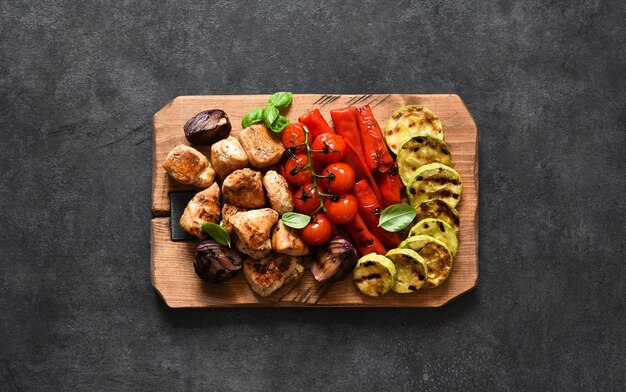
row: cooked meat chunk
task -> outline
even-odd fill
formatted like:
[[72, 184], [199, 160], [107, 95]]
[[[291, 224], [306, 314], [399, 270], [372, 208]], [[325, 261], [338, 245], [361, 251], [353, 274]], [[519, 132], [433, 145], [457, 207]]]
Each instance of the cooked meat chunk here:
[[168, 174], [175, 180], [183, 184], [206, 188], [214, 182], [215, 172], [206, 156], [194, 148], [184, 145], [178, 145], [170, 151], [162, 165]]
[[285, 149], [280, 140], [267, 128], [265, 124], [253, 124], [239, 133], [238, 139], [246, 153], [251, 166], [257, 168], [266, 168], [278, 163], [282, 156]]
[[298, 257], [277, 254], [260, 260], [246, 259], [244, 262], [243, 270], [246, 280], [254, 292], [263, 297], [268, 296], [286, 284], [296, 281], [303, 275], [304, 268]]
[[272, 247], [275, 252], [296, 256], [303, 256], [309, 254], [309, 248], [302, 240], [297, 231], [283, 224], [282, 220], [279, 220], [272, 230]]
[[243, 212], [239, 212], [229, 218], [229, 221], [236, 235], [236, 244], [238, 250], [254, 258], [261, 258], [267, 255], [272, 249], [270, 238], [271, 230], [274, 225], [279, 219], [277, 212], [269, 208], [253, 210]]
[[248, 158], [246, 153], [240, 143], [235, 137], [229, 136], [228, 138], [218, 141], [211, 146], [211, 162], [213, 167], [219, 178], [223, 179], [235, 170], [245, 168], [248, 163]]
[[263, 190], [261, 173], [246, 168], [235, 171], [226, 177], [222, 186], [222, 192], [229, 203], [239, 207], [251, 209], [265, 207], [265, 198]]
[[270, 170], [265, 175], [263, 178], [263, 183], [269, 202], [270, 206], [282, 216], [284, 213], [293, 211], [294, 207], [292, 195], [287, 182], [284, 177], [277, 173], [276, 171]]
[[267, 255], [271, 249], [271, 242], [268, 247], [267, 243], [262, 245], [260, 249], [251, 248], [248, 244], [243, 241], [237, 236], [235, 236], [235, 246], [238, 251], [246, 255], [256, 255], [253, 257], [263, 257]]
[[222, 216], [221, 225], [227, 230], [228, 234], [232, 236], [232, 226], [229, 220], [232, 216], [238, 212], [244, 212], [248, 209], [238, 207], [228, 203], [225, 203], [222, 207]]
[[220, 215], [220, 188], [215, 182], [212, 186], [196, 194], [188, 204], [184, 211], [179, 223], [182, 228], [189, 233], [201, 239], [205, 238], [206, 234], [202, 230], [202, 224], [208, 222], [218, 223]]
[[200, 172], [196, 177], [193, 183], [194, 186], [198, 187], [203, 188], [211, 186], [214, 182], [215, 178], [215, 172], [209, 163], [206, 169]]

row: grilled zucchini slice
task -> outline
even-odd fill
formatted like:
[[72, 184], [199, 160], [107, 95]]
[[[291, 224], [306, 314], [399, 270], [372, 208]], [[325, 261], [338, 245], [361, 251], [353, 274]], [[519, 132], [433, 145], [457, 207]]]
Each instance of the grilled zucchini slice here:
[[443, 220], [447, 223], [458, 233], [460, 222], [457, 210], [444, 201], [437, 199], [430, 200], [420, 203], [416, 208], [417, 215], [416, 216], [417, 221], [427, 218], [435, 218]]
[[432, 163], [419, 168], [414, 179], [407, 189], [407, 194], [411, 203], [414, 207], [425, 201], [433, 199], [439, 199], [445, 201], [453, 207], [457, 206], [460, 200], [462, 192], [462, 185], [460, 175], [455, 170], [448, 166], [438, 163]]
[[443, 140], [444, 137], [442, 123], [436, 114], [426, 107], [419, 105], [409, 105], [401, 108], [395, 111], [390, 118], [385, 129], [385, 139], [390, 150], [397, 154], [401, 146], [408, 140], [414, 136], [425, 135], [430, 135]]
[[386, 255], [394, 264], [396, 269], [396, 282], [392, 289], [395, 293], [411, 293], [419, 289], [425, 284], [427, 275], [428, 268], [425, 260], [416, 252], [410, 249], [397, 248], [389, 251]]
[[399, 169], [399, 174], [405, 186], [408, 186], [415, 176], [415, 174], [421, 166], [431, 163], [438, 162], [449, 166], [452, 160], [449, 150], [446, 144], [443, 140], [427, 135], [422, 136], [415, 136], [403, 144], [397, 154], [397, 162]]
[[371, 296], [379, 296], [385, 294], [395, 285], [396, 277], [396, 269], [393, 262], [384, 256], [376, 254], [368, 254], [359, 259], [353, 273], [354, 280], [357, 286], [362, 293]]
[[444, 243], [432, 237], [424, 235], [418, 235], [408, 238], [400, 244], [400, 248], [407, 248], [413, 250], [423, 257], [427, 264], [427, 280], [424, 287], [429, 288], [433, 288], [442, 284], [448, 277], [453, 266], [453, 260], [451, 252]]
[[433, 218], [427, 218], [420, 221], [410, 230], [409, 237], [420, 235], [428, 235], [444, 243], [450, 251], [453, 257], [455, 256], [458, 248], [458, 239], [456, 233], [452, 227], [442, 220]]

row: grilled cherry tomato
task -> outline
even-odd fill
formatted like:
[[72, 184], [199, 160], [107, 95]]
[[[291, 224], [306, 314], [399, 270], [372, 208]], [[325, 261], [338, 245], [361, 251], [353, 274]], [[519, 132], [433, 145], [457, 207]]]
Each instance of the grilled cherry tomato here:
[[312, 217], [311, 222], [300, 231], [300, 236], [305, 243], [312, 246], [319, 246], [329, 241], [332, 233], [332, 224], [325, 214], [319, 213]]
[[314, 161], [320, 162], [326, 164], [337, 162], [342, 160], [346, 153], [346, 144], [342, 136], [329, 133], [325, 133], [316, 137], [311, 146], [312, 150], [317, 150], [311, 153]]
[[281, 137], [282, 142], [285, 148], [288, 148], [298, 146], [295, 151], [304, 151], [305, 147], [301, 144], [304, 144], [306, 137], [304, 129], [304, 125], [300, 123], [289, 123], [282, 132]]
[[296, 154], [295, 157], [290, 157], [285, 163], [284, 167], [285, 177], [287, 181], [291, 184], [295, 186], [302, 186], [312, 182], [312, 176], [310, 170], [308, 166], [308, 158], [306, 154]]
[[316, 190], [311, 182], [299, 188], [295, 193], [293, 198], [295, 210], [303, 214], [310, 215], [321, 205], [317, 190]]
[[338, 224], [345, 224], [349, 222], [354, 218], [358, 211], [358, 203], [356, 199], [353, 195], [348, 193], [337, 197], [330, 197], [325, 200], [324, 205], [328, 219], [333, 223]]
[[331, 176], [327, 178], [322, 178], [326, 189], [333, 194], [343, 194], [349, 192], [355, 184], [355, 173], [351, 166], [342, 162], [337, 162], [326, 166], [322, 173], [323, 176]]

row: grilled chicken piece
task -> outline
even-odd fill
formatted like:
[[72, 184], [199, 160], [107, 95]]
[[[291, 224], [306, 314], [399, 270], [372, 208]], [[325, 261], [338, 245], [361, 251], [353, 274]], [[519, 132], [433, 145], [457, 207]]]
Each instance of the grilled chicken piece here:
[[258, 260], [248, 259], [244, 260], [243, 272], [246, 280], [254, 292], [263, 297], [268, 296], [284, 285], [299, 279], [303, 274], [304, 268], [298, 257], [277, 254], [269, 257]]
[[251, 166], [257, 168], [266, 168], [278, 163], [282, 156], [285, 150], [283, 145], [279, 139], [267, 128], [265, 124], [253, 124], [239, 133], [238, 139], [246, 153]]
[[240, 143], [235, 137], [229, 136], [228, 138], [218, 141], [211, 146], [211, 162], [213, 167], [220, 179], [223, 179], [235, 170], [245, 168], [248, 164], [248, 158], [246, 153]]
[[196, 194], [188, 204], [179, 222], [181, 227], [190, 234], [202, 239], [206, 237], [206, 233], [202, 231], [202, 224], [208, 222], [218, 223], [220, 215], [220, 188], [215, 182], [212, 186]]
[[168, 174], [175, 180], [183, 184], [206, 188], [210, 186], [214, 181], [215, 177], [215, 172], [206, 156], [194, 148], [184, 145], [178, 145], [171, 150], [168, 154], [162, 165]]
[[241, 240], [237, 235], [235, 238], [235, 246], [238, 251], [246, 255], [256, 255], [253, 257], [263, 257], [267, 255], [271, 250], [271, 243], [268, 239], [269, 247], [267, 244], [263, 244], [260, 249], [255, 249], [251, 247], [246, 243]]
[[276, 171], [270, 170], [265, 175], [263, 178], [263, 183], [269, 202], [270, 206], [282, 216], [285, 212], [292, 212], [294, 209], [293, 197], [287, 182], [284, 177], [277, 173]]
[[265, 198], [263, 190], [261, 173], [247, 168], [235, 171], [226, 177], [222, 186], [222, 192], [229, 203], [238, 207], [251, 209], [265, 207]]
[[309, 247], [304, 243], [296, 230], [288, 227], [279, 219], [277, 223], [272, 230], [272, 247], [275, 252], [296, 256], [303, 256], [309, 254]]
[[220, 224], [226, 229], [229, 235], [232, 235], [232, 226], [229, 220], [232, 216], [238, 212], [244, 212], [248, 209], [238, 207], [228, 203], [225, 203], [222, 207], [222, 219]]
[[239, 212], [229, 218], [229, 221], [237, 237], [236, 245], [238, 250], [254, 258], [259, 259], [266, 256], [272, 249], [270, 238], [271, 230], [274, 225], [278, 221], [279, 217], [277, 212], [269, 208], [253, 210], [243, 212]]

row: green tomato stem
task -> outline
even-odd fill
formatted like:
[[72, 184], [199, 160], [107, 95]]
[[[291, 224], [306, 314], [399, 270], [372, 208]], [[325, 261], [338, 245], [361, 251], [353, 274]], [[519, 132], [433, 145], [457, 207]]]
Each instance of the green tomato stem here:
[[324, 197], [331, 198], [339, 196], [334, 194], [329, 194], [318, 192], [319, 195]]
[[324, 206], [324, 202], [322, 194], [319, 189], [316, 179], [317, 175], [314, 170], [312, 164], [312, 153], [311, 155], [312, 150], [309, 141], [309, 132], [307, 127], [303, 126], [305, 134], [305, 145], [307, 153], [308, 162], [308, 166], [311, 174], [312, 175], [313, 187], [317, 191], [318, 197], [320, 201], [320, 205], [316, 211], [320, 209], [324, 212], [327, 212]]

